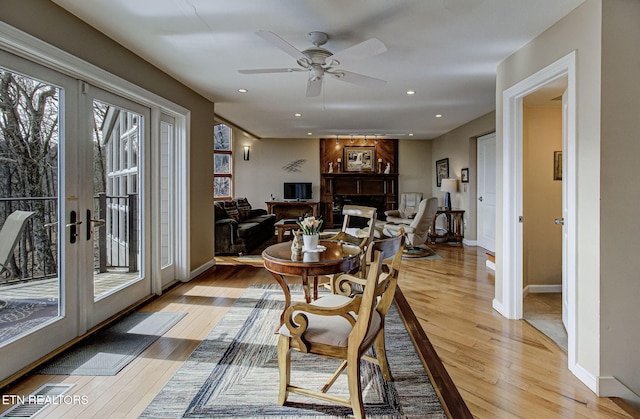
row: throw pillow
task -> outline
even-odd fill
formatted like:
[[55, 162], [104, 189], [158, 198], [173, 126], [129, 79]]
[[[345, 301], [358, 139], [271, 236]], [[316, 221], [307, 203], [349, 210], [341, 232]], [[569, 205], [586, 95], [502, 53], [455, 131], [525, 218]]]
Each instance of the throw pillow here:
[[214, 206], [214, 211], [215, 220], [219, 220], [223, 219], [228, 218], [227, 214], [223, 207], [221, 203], [215, 201]]
[[223, 207], [228, 217], [237, 221], [240, 221], [240, 215], [235, 201], [231, 200], [226, 200], [228, 201], [223, 201]]
[[245, 219], [249, 217], [251, 208], [252, 208], [247, 198], [238, 198], [236, 201], [238, 211], [241, 219]]

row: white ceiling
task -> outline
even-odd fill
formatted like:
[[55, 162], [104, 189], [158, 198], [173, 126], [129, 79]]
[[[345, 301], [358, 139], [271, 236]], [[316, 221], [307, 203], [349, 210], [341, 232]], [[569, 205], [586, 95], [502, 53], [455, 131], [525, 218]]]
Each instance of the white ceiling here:
[[[217, 115], [261, 138], [296, 138], [359, 135], [414, 136], [410, 138], [431, 139], [495, 109], [495, 70], [500, 62], [579, 5], [582, 0], [226, 0], [52, 0], [64, 8], [214, 102]], [[300, 51], [312, 46], [307, 33], [321, 30], [330, 36], [325, 48], [336, 53], [370, 38], [377, 38], [386, 45], [387, 52], [359, 60], [341, 60], [341, 68], [388, 81], [382, 88], [365, 88], [325, 76], [323, 94], [313, 98], [306, 98], [307, 72], [247, 75], [238, 73], [240, 69], [297, 67], [295, 59], [256, 34], [258, 30], [273, 31]], [[246, 88], [248, 93], [238, 93], [239, 88]], [[415, 90], [415, 95], [406, 95], [407, 90]]]

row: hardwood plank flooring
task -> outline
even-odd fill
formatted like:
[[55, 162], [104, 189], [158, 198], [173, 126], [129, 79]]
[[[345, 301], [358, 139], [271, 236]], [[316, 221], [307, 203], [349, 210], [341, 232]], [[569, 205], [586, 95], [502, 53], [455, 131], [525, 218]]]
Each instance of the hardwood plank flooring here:
[[[616, 400], [597, 397], [567, 370], [567, 356], [554, 342], [525, 322], [506, 320], [491, 308], [494, 292], [493, 273], [485, 268], [486, 252], [480, 248], [436, 244], [432, 246], [443, 259], [403, 261], [399, 284], [403, 294], [437, 354], [474, 417], [483, 418], [623, 418], [638, 417], [636, 413]], [[261, 267], [235, 266], [231, 258], [220, 258], [218, 262], [229, 266], [218, 265], [192, 281], [175, 287], [142, 307], [142, 311], [177, 311], [190, 313], [182, 321], [153, 344], [116, 377], [49, 376], [34, 374], [1, 391], [3, 395], [27, 395], [46, 383], [76, 384], [70, 394], [87, 396], [88, 403], [48, 407], [42, 416], [49, 418], [88, 417], [105, 418], [136, 418], [249, 285], [256, 283], [274, 283], [272, 277]], [[0, 411], [8, 409], [10, 405], [0, 405]]]

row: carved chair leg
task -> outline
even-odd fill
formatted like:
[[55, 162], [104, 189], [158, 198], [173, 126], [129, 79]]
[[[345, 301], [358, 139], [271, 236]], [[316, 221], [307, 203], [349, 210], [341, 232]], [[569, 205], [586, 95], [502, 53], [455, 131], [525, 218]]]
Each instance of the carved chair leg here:
[[286, 402], [288, 395], [288, 387], [290, 383], [291, 359], [291, 351], [289, 343], [289, 338], [281, 335], [278, 340], [278, 355], [279, 377], [280, 384], [279, 385], [278, 405], [282, 405]]
[[361, 419], [365, 418], [364, 407], [362, 396], [362, 390], [360, 378], [360, 360], [356, 357], [349, 357], [347, 364], [347, 373], [349, 393], [349, 397], [354, 416], [357, 419]]
[[374, 347], [376, 354], [376, 359], [378, 360], [378, 364], [381, 370], [383, 377], [386, 381], [392, 381], [393, 379], [390, 371], [386, 354], [384, 329], [381, 329], [378, 334], [374, 343]]

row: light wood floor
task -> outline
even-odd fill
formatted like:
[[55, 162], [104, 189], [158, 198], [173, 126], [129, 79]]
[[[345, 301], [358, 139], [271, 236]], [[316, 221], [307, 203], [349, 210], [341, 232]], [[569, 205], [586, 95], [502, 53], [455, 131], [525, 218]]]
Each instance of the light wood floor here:
[[[480, 418], [625, 418], [634, 417], [634, 412], [627, 412], [612, 399], [597, 397], [567, 370], [567, 355], [549, 339], [524, 321], [507, 321], [491, 308], [494, 291], [494, 277], [485, 267], [485, 254], [481, 248], [433, 245], [442, 260], [404, 260], [399, 284], [405, 296], [474, 416]], [[33, 375], [2, 391], [2, 395], [27, 395], [46, 383], [75, 383], [70, 394], [86, 396], [89, 403], [48, 407], [43, 416], [50, 418], [84, 417], [119, 418], [137, 417], [246, 288], [253, 283], [273, 282], [271, 276], [262, 268], [243, 266], [217, 266], [194, 280], [176, 287], [143, 307], [143, 311], [178, 311], [190, 313], [180, 323], [152, 345], [116, 377], [85, 377]], [[8, 405], [0, 405], [0, 410], [8, 409]]]

